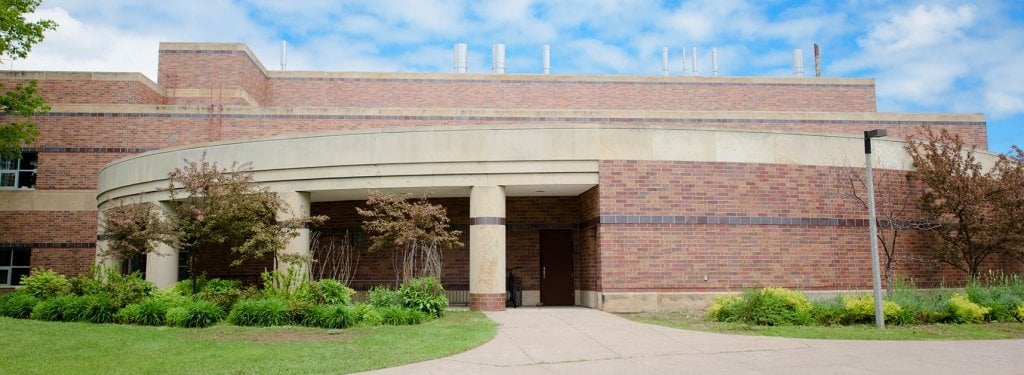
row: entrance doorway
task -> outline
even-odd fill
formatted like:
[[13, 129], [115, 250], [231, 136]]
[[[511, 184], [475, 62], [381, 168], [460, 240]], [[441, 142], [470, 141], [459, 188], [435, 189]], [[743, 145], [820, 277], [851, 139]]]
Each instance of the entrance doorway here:
[[541, 269], [540, 302], [546, 306], [570, 306], [575, 304], [572, 255], [572, 230], [540, 230], [540, 257]]

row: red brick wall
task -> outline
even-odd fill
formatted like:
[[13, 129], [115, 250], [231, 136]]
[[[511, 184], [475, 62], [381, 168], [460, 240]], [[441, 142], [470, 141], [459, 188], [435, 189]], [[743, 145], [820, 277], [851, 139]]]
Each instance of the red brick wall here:
[[[162, 93], [154, 91], [152, 87], [136, 80], [93, 80], [82, 77], [84, 79], [57, 80], [55, 79], [37, 80], [37, 92], [50, 104], [164, 104], [165, 100]], [[5, 79], [0, 82], [5, 87], [12, 87], [18, 84], [25, 84], [25, 80]]]
[[507, 80], [453, 75], [442, 79], [284, 79], [276, 78], [269, 81], [269, 105], [282, 106], [454, 108], [587, 109], [658, 110], [733, 111], [767, 110], [771, 111], [872, 112], [876, 110], [874, 85], [813, 85], [791, 84], [705, 83], [680, 82], [666, 79], [655, 82], [618, 82], [614, 81], [537, 79]]
[[245, 91], [259, 103], [267, 103], [267, 78], [255, 61], [251, 60], [247, 54], [241, 51], [196, 51], [160, 50], [158, 73], [158, 83], [167, 90], [168, 96], [173, 96], [173, 89], [241, 89]]
[[3, 223], [3, 229], [0, 233], [0, 243], [92, 243], [96, 242], [97, 226], [97, 213], [93, 211], [77, 211], [73, 212], [61, 211], [0, 211], [0, 223]]
[[[844, 187], [836, 178], [840, 168], [758, 164], [645, 161], [603, 161], [600, 165], [600, 190], [601, 214], [606, 221], [600, 228], [601, 284], [604, 291], [675, 291], [732, 290], [761, 286], [780, 286], [804, 289], [870, 288], [870, 261], [865, 209], [842, 194]], [[920, 234], [904, 232], [897, 245], [897, 254], [902, 257], [896, 275], [912, 278], [921, 286], [955, 285], [963, 280], [963, 275], [949, 267], [927, 260], [926, 248], [932, 244]], [[784, 224], [751, 223], [762, 218], [797, 218], [804, 222]], [[664, 217], [704, 218], [705, 222], [657, 223]], [[634, 221], [620, 224], [616, 215]]]
[[96, 255], [96, 251], [94, 247], [80, 248], [47, 248], [33, 247], [31, 254], [31, 265], [33, 270], [44, 268], [53, 270], [64, 275], [69, 276], [85, 275], [90, 273], [90, 269], [95, 260]]
[[590, 291], [601, 291], [601, 256], [599, 244], [602, 235], [599, 220], [600, 211], [599, 200], [599, 187], [594, 187], [577, 197], [579, 207], [577, 219], [580, 226], [575, 239], [576, 251], [574, 258], [576, 289]]

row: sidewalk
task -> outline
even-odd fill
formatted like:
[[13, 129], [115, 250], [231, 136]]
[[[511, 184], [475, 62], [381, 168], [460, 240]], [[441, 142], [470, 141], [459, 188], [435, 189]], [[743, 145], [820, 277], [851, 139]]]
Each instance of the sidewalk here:
[[633, 322], [608, 313], [584, 308], [550, 308], [522, 308], [486, 314], [499, 324], [496, 337], [481, 347], [450, 357], [371, 372], [375, 374], [703, 374], [768, 374], [787, 373], [810, 374], [960, 374], [973, 373], [996, 374], [1024, 374], [1024, 340], [952, 341], [885, 341], [811, 340], [729, 335], [681, 330]]

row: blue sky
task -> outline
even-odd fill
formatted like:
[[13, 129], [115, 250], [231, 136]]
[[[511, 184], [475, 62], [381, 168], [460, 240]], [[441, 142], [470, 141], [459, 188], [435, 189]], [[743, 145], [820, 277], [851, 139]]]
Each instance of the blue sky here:
[[245, 42], [269, 69], [278, 69], [280, 40], [289, 41], [288, 70], [446, 72], [452, 69], [452, 44], [468, 43], [470, 52], [470, 72], [489, 72], [491, 44], [506, 43], [508, 73], [540, 73], [542, 44], [551, 44], [553, 74], [600, 74], [661, 75], [661, 48], [671, 48], [671, 75], [682, 75], [681, 49], [697, 47], [701, 75], [710, 74], [710, 48], [718, 48], [719, 76], [792, 76], [792, 49], [803, 48], [805, 70], [813, 76], [812, 43], [819, 43], [823, 52], [823, 75], [833, 77], [875, 77], [880, 112], [985, 113], [989, 126], [989, 149], [1005, 153], [1011, 144], [1024, 145], [1024, 7], [1023, 1], [879, 1], [871, 0], [773, 1], [716, 0], [691, 2], [608, 0], [537, 1], [523, 0], [486, 1], [426, 0], [388, 1], [180, 0], [160, 1], [44, 0], [36, 15], [56, 20], [61, 26], [36, 47], [26, 60], [5, 63], [3, 67], [25, 70], [137, 71], [155, 79], [159, 41]]

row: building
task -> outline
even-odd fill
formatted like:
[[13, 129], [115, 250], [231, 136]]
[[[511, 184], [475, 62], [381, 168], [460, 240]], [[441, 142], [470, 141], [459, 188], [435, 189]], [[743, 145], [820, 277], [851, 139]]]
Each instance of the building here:
[[[25, 151], [22, 161], [5, 163], [0, 194], [0, 277], [10, 284], [31, 267], [75, 274], [87, 272], [98, 251], [97, 223], [101, 210], [122, 200], [164, 201], [167, 174], [187, 160], [252, 163], [259, 181], [279, 193], [296, 211], [330, 215], [331, 220], [318, 230], [329, 237], [358, 232], [359, 219], [354, 210], [372, 189], [420, 194], [427, 191], [447, 208], [455, 226], [465, 228], [467, 248], [445, 254], [445, 283], [468, 289], [473, 309], [504, 309], [506, 271], [522, 279], [525, 304], [578, 305], [614, 311], [651, 310], [694, 305], [711, 293], [772, 285], [816, 292], [870, 288], [870, 262], [865, 209], [844, 195], [843, 175], [863, 169], [863, 130], [886, 128], [890, 137], [874, 140], [881, 173], [904, 178], [911, 167], [900, 139], [922, 126], [951, 129], [983, 149], [988, 145], [983, 115], [878, 113], [872, 79], [383, 73], [270, 71], [242, 44], [161, 43], [157, 84], [138, 73], [2, 72], [3, 85], [35, 80], [53, 111], [36, 119], [42, 136]], [[925, 285], [957, 282], [962, 276], [933, 262], [901, 261], [899, 271]], [[251, 277], [270, 265], [267, 261], [228, 268], [228, 256], [207, 255], [201, 262], [209, 276]], [[164, 287], [181, 277], [178, 255], [147, 257], [146, 277]], [[389, 257], [364, 253], [356, 280], [390, 280]], [[927, 244], [922, 236], [908, 232], [900, 245], [919, 260]], [[289, 251], [309, 252], [309, 229], [289, 244]]]

